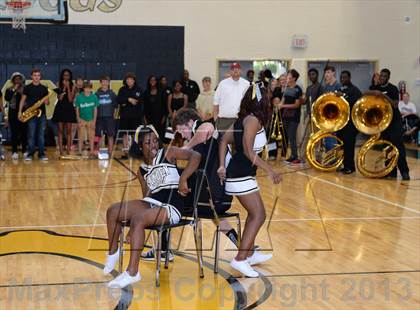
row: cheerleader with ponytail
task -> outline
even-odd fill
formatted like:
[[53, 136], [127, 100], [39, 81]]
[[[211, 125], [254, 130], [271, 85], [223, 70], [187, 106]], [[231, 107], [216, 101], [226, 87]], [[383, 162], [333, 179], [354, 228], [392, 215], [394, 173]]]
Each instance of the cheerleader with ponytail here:
[[[229, 195], [236, 196], [248, 214], [239, 249], [237, 255], [231, 262], [232, 267], [248, 277], [258, 277], [258, 274], [251, 266], [264, 262], [271, 258], [272, 254], [263, 254], [254, 250], [254, 243], [257, 234], [265, 220], [265, 210], [256, 179], [256, 171], [258, 167], [266, 171], [275, 185], [281, 181], [280, 173], [274, 171], [270, 165], [258, 156], [262, 151], [267, 141], [264, 128], [267, 124], [269, 116], [269, 102], [265, 87], [255, 84], [248, 88], [242, 99], [237, 120], [224, 134], [219, 146], [219, 167], [217, 171], [221, 182], [225, 182], [225, 192]], [[228, 144], [234, 144], [235, 151], [229, 163], [225, 169], [225, 156]]]
[[[138, 175], [144, 197], [140, 200], [133, 200], [122, 203], [115, 203], [107, 209], [107, 227], [109, 239], [109, 250], [104, 269], [104, 274], [110, 274], [119, 258], [118, 243], [121, 221], [130, 221], [130, 243], [131, 247], [129, 264], [126, 271], [110, 282], [107, 286], [121, 288], [141, 280], [139, 265], [140, 254], [144, 246], [145, 232], [146, 228], [153, 225], [174, 224], [179, 222], [183, 214], [184, 205], [182, 196], [186, 196], [190, 191], [187, 184], [187, 180], [194, 172], [200, 164], [200, 154], [194, 151], [171, 147], [167, 149], [159, 148], [159, 137], [153, 126], [139, 127], [136, 132], [135, 141], [142, 155], [144, 162], [140, 167]], [[176, 160], [187, 160], [188, 164], [180, 176], [176, 166]]]

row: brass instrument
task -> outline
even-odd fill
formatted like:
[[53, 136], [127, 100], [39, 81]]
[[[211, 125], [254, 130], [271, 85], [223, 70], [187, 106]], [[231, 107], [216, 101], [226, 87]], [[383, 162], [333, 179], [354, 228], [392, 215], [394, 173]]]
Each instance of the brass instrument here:
[[44, 104], [44, 101], [54, 94], [54, 92], [48, 88], [48, 95], [45, 96], [36, 102], [31, 106], [29, 107], [24, 111], [19, 119], [22, 122], [26, 122], [34, 117], [40, 117], [43, 111], [39, 108]]
[[283, 126], [282, 120], [280, 115], [279, 117], [279, 112], [275, 106], [274, 108], [271, 121], [271, 132], [269, 135], [270, 139], [273, 140], [278, 141], [282, 141], [283, 139], [283, 132], [282, 134], [283, 128], [282, 130]]
[[[331, 133], [333, 133], [341, 129], [348, 123], [350, 115], [350, 108], [349, 104], [345, 98], [335, 93], [330, 92], [322, 95], [313, 103], [311, 116], [313, 123], [320, 130], [310, 136], [306, 149], [306, 157], [311, 166], [322, 171], [335, 171], [342, 163], [344, 159], [342, 145], [343, 147], [343, 141]], [[325, 138], [334, 138], [338, 143], [330, 150], [326, 149], [323, 143]]]
[[[356, 128], [361, 132], [368, 135], [372, 135], [362, 146], [358, 152], [356, 164], [358, 169], [363, 176], [374, 178], [378, 178], [386, 176], [394, 169], [397, 164], [399, 153], [398, 149], [390, 142], [386, 140], [380, 139], [380, 133], [386, 129], [391, 123], [393, 115], [392, 106], [387, 97], [381, 93], [376, 94], [367, 93], [355, 103], [352, 109], [352, 113], [351, 117]], [[369, 168], [366, 156], [371, 149], [377, 149], [380, 145], [384, 146], [380, 152], [381, 153], [374, 161], [374, 169]]]

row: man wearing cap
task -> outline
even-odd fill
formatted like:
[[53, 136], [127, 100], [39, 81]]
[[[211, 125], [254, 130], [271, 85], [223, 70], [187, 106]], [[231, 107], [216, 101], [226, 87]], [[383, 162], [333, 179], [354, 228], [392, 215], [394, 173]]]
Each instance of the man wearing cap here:
[[249, 82], [241, 77], [241, 67], [239, 63], [233, 62], [230, 67], [230, 77], [225, 79], [220, 82], [215, 93], [213, 108], [213, 115], [216, 122], [216, 127], [219, 132], [222, 133], [232, 125], [237, 117], [243, 95], [249, 86]]

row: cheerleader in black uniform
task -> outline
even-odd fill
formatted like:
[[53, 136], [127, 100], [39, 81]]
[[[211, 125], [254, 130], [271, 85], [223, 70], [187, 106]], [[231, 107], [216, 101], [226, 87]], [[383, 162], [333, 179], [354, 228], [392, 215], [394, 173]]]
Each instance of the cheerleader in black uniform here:
[[[107, 286], [121, 288], [138, 281], [142, 278], [138, 270], [140, 254], [144, 246], [145, 228], [152, 225], [173, 224], [178, 223], [183, 213], [183, 198], [179, 195], [186, 196], [190, 191], [187, 184], [187, 179], [192, 175], [199, 165], [200, 161], [200, 155], [193, 151], [172, 147], [166, 149], [159, 149], [159, 140], [155, 129], [151, 126], [144, 127], [140, 126], [136, 132], [135, 140], [144, 156], [144, 161], [139, 170], [138, 176], [143, 192], [143, 199], [125, 202], [123, 206], [119, 203], [113, 205], [107, 209], [107, 227], [109, 239], [109, 251], [103, 272], [107, 275], [112, 271], [119, 258], [118, 243], [119, 236], [115, 233], [120, 231], [120, 221], [125, 220], [130, 220], [130, 241], [131, 247], [129, 264], [126, 271], [110, 282]], [[188, 160], [188, 164], [180, 177], [176, 165], [176, 160]]]
[[[264, 254], [253, 250], [256, 236], [259, 230], [263, 224], [266, 216], [264, 206], [256, 180], [256, 171], [258, 166], [266, 171], [274, 184], [278, 184], [281, 180], [280, 174], [274, 171], [271, 166], [257, 155], [262, 152], [267, 141], [264, 128], [268, 121], [269, 111], [269, 101], [267, 95], [266, 90], [255, 84], [248, 88], [241, 102], [238, 118], [223, 136], [219, 146], [219, 160], [220, 166], [217, 171], [221, 181], [225, 183], [225, 192], [229, 195], [235, 195], [248, 213], [239, 250], [236, 256], [231, 262], [232, 267], [248, 277], [258, 277], [258, 274], [251, 266], [264, 262], [271, 258], [272, 254]], [[224, 160], [227, 149], [227, 145], [233, 143], [235, 147], [235, 151], [226, 169]]]

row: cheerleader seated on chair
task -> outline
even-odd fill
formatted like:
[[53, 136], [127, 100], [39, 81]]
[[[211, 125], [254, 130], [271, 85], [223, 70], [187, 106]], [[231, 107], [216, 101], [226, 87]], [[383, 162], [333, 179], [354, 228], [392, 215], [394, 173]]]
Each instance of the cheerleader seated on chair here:
[[[254, 249], [255, 239], [266, 218], [264, 206], [256, 179], [257, 167], [262, 168], [276, 185], [282, 180], [280, 174], [272, 169], [272, 167], [259, 156], [267, 142], [264, 128], [268, 120], [269, 102], [265, 88], [255, 84], [248, 88], [242, 99], [237, 121], [224, 133], [219, 146], [219, 167], [217, 171], [221, 182], [225, 182], [225, 193], [236, 197], [248, 213], [237, 255], [231, 262], [231, 267], [237, 270], [247, 277], [258, 277], [259, 275], [251, 266], [270, 260], [273, 254], [264, 254]], [[225, 169], [225, 158], [228, 144], [234, 144], [236, 150]]]
[[[140, 254], [144, 246], [145, 229], [150, 226], [169, 224], [175, 224], [179, 222], [183, 214], [184, 205], [182, 196], [186, 196], [190, 191], [187, 184], [187, 180], [199, 166], [201, 155], [194, 151], [182, 149], [175, 147], [159, 148], [159, 137], [153, 126], [139, 127], [136, 132], [135, 141], [143, 156], [144, 163], [140, 167], [138, 175], [144, 197], [139, 200], [133, 200], [114, 204], [109, 207], [106, 214], [109, 243], [109, 251], [103, 271], [105, 275], [111, 273], [119, 259], [118, 242], [121, 229], [121, 221], [130, 221], [130, 258], [127, 270], [108, 283], [108, 287], [122, 288], [133, 283], [140, 281], [139, 264]], [[176, 160], [187, 160], [188, 164], [180, 176], [176, 166]]]

